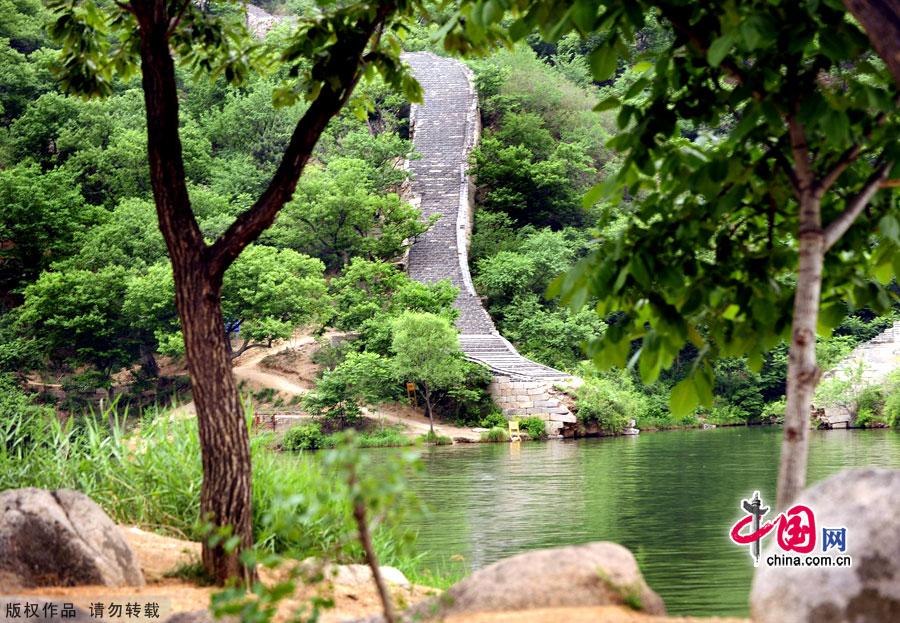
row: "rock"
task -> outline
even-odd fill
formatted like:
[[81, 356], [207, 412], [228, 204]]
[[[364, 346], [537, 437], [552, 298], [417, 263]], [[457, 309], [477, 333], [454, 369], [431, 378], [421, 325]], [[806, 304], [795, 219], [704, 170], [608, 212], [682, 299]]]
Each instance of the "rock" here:
[[138, 561], [116, 526], [99, 506], [84, 494], [68, 490], [50, 491], [28, 488], [0, 492], [0, 585], [9, 590], [45, 586], [103, 585], [110, 586], [142, 586], [144, 581]]
[[852, 556], [852, 567], [770, 567], [765, 565], [765, 558], [773, 552], [776, 540], [772, 539], [763, 553], [761, 565], [755, 575], [750, 599], [753, 621], [761, 623], [835, 623], [839, 622], [868, 623], [900, 621], [900, 516], [896, 513], [900, 505], [900, 470], [869, 468], [843, 471], [813, 486], [801, 493], [796, 502], [810, 507], [815, 514], [817, 533], [817, 551], [808, 555], [821, 555], [821, 529], [846, 527], [846, 555]]
[[[299, 567], [304, 576], [311, 580], [325, 579], [334, 583], [348, 586], [373, 585], [374, 580], [370, 566], [363, 564], [350, 564], [344, 565], [324, 564], [317, 558], [307, 558], [299, 563]], [[412, 584], [399, 569], [389, 566], [380, 566], [382, 576], [387, 583], [403, 587], [408, 587]]]
[[493, 611], [511, 611], [546, 608], [580, 607], [624, 604], [651, 614], [665, 615], [663, 600], [645, 584], [631, 551], [614, 543], [598, 542], [581, 545], [537, 550], [506, 558], [476, 572], [451, 587], [440, 597], [419, 604], [406, 615], [409, 620]]

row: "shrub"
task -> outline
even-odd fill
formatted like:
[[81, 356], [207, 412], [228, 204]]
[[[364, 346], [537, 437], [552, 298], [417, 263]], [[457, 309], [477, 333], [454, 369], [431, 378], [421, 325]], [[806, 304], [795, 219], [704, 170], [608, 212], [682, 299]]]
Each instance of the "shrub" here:
[[627, 377], [616, 379], [601, 377], [594, 377], [587, 380], [579, 389], [577, 395], [577, 416], [579, 421], [583, 423], [596, 423], [603, 429], [610, 432], [620, 432], [626, 425], [630, 419], [638, 420], [644, 409], [643, 397], [632, 388], [630, 381]]
[[452, 439], [448, 436], [438, 434], [432, 431], [429, 431], [425, 434], [420, 436], [419, 438], [423, 443], [441, 446], [446, 445], [452, 445]]
[[[389, 426], [373, 431], [361, 433], [357, 437], [357, 445], [360, 447], [400, 447], [412, 445], [415, 442], [410, 438], [398, 427]], [[334, 437], [330, 436], [328, 440], [328, 446], [331, 447], [335, 445]]]
[[763, 407], [761, 414], [761, 418], [765, 421], [773, 423], [783, 423], [785, 414], [786, 404], [786, 399], [783, 397], [776, 401], [767, 403]]
[[360, 415], [360, 404], [376, 404], [399, 397], [399, 389], [390, 360], [374, 353], [366, 352], [360, 353], [352, 352], [335, 368], [324, 372], [321, 378], [317, 380], [315, 389], [304, 397], [303, 402], [304, 408], [313, 415], [337, 419], [343, 422], [354, 419]]
[[320, 423], [312, 422], [311, 423], [295, 426], [288, 430], [283, 437], [282, 444], [283, 449], [289, 451], [312, 450], [319, 449], [325, 446], [325, 437], [323, 436]]
[[500, 427], [502, 428], [507, 426], [507, 418], [499, 411], [496, 410], [491, 412], [481, 420], [481, 427], [488, 428]]
[[884, 414], [886, 424], [893, 427], [900, 427], [900, 392], [896, 392], [889, 395], [885, 401]]
[[535, 440], [544, 439], [547, 437], [545, 422], [541, 418], [533, 416], [520, 419], [520, 428], [526, 432], [530, 438]]
[[481, 442], [506, 442], [510, 440], [509, 434], [506, 428], [494, 427], [487, 431], [482, 433], [481, 434]]

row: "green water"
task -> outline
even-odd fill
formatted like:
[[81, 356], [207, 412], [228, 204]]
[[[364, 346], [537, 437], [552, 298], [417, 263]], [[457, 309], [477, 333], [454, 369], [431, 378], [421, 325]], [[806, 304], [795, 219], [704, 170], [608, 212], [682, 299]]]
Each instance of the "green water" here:
[[[745, 615], [753, 568], [747, 551], [732, 544], [727, 536], [730, 526], [740, 517], [739, 500], [758, 488], [764, 502], [773, 504], [781, 433], [777, 428], [741, 428], [645, 433], [634, 439], [629, 437], [541, 443], [477, 444], [432, 449], [424, 454], [425, 469], [412, 484], [431, 512], [414, 523], [418, 531], [417, 550], [426, 552], [424, 564], [446, 573], [455, 564], [473, 570], [507, 556], [531, 549], [607, 539], [625, 545], [635, 554], [648, 583], [663, 597], [671, 614]], [[811, 433], [809, 479], [814, 482], [845, 467], [871, 465], [900, 467], [900, 432], [884, 431], [827, 431]], [[449, 561], [456, 554], [463, 562]]]

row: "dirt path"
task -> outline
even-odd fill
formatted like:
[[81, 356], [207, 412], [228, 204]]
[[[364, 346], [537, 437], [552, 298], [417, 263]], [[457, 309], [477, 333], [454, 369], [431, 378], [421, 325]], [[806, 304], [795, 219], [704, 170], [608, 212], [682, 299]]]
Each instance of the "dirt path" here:
[[237, 364], [233, 369], [233, 373], [238, 380], [244, 380], [294, 396], [307, 393], [309, 390], [290, 379], [273, 371], [262, 369], [261, 362], [268, 357], [278, 354], [288, 349], [301, 347], [315, 342], [315, 337], [308, 335], [302, 335], [276, 344], [269, 348], [256, 348], [246, 352], [236, 360]]
[[[418, 409], [406, 404], [394, 403], [371, 408], [366, 408], [366, 416], [377, 420], [383, 419], [385, 423], [395, 424], [403, 427], [410, 436], [415, 437], [428, 433], [430, 426], [428, 418]], [[455, 441], [468, 442], [480, 442], [480, 433], [468, 428], [458, 427], [437, 421], [434, 426], [436, 434], [448, 436]]]

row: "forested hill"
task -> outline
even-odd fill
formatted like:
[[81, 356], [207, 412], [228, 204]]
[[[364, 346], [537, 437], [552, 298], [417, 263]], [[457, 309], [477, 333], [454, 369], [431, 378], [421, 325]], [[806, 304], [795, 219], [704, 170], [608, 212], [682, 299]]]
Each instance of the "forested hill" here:
[[[79, 413], [99, 386], [130, 396], [186, 384], [160, 371], [160, 360], [176, 366], [184, 347], [174, 306], [172, 277], [151, 196], [147, 166], [144, 109], [139, 77], [114, 82], [109, 98], [86, 100], [64, 94], [51, 71], [57, 51], [46, 32], [47, 15], [39, 0], [6, 2], [0, 26], [0, 367], [6, 394], [27, 380], [61, 385], [66, 396], [56, 407]], [[569, 35], [550, 45], [536, 38], [486, 59], [469, 61], [478, 85], [484, 134], [471, 162], [479, 187], [470, 262], [475, 284], [500, 331], [525, 355], [546, 365], [588, 377], [582, 414], [614, 430], [631, 416], [649, 425], [671, 425], [667, 390], [687, 372], [679, 362], [654, 385], [644, 386], [630, 370], [599, 373], [583, 364], [582, 344], [606, 330], [606, 323], [589, 307], [575, 313], [544, 296], [549, 282], [596, 246], [612, 243], [630, 202], [583, 204], [584, 192], [619, 169], [619, 157], [605, 145], [615, 134], [615, 111], [593, 112], [597, 101], [629, 91], [643, 71], [626, 57], [611, 80], [599, 84], [591, 78], [589, 56], [598, 43]], [[395, 400], [404, 390], [389, 371], [393, 321], [406, 312], [427, 312], [452, 322], [455, 290], [448, 282], [427, 286], [411, 281], [391, 262], [430, 224], [400, 196], [407, 175], [397, 163], [410, 156], [407, 101], [377, 81], [359, 85], [354, 101], [327, 129], [294, 197], [271, 227], [225, 274], [223, 306], [234, 352], [290, 336], [297, 328], [331, 326], [358, 336], [351, 346], [329, 355], [331, 373], [311, 407], [327, 410], [344, 399], [360, 375], [382, 389], [358, 399]], [[182, 143], [192, 206], [204, 236], [212, 241], [263, 189], [273, 172], [304, 104], [275, 108], [281, 75], [258, 76], [236, 89], [221, 78], [212, 82], [178, 69]], [[734, 422], [776, 417], [784, 386], [786, 351], [782, 345], [771, 352], [760, 372], [752, 372], [743, 359], [725, 359], [716, 366], [715, 406], [697, 413], [711, 421]], [[482, 370], [468, 366], [454, 386], [445, 388], [440, 409], [455, 418], [475, 424], [491, 411]], [[860, 310], [819, 346], [826, 367], [891, 321]], [[631, 55], [651, 53], [672, 35], [652, 18], [630, 45]], [[311, 9], [307, 0], [263, 3], [263, 9], [291, 16]], [[430, 27], [421, 26], [405, 40], [410, 50], [429, 48]], [[231, 8], [233, 20], [243, 19], [239, 9]], [[277, 27], [268, 36], [283, 36]]]

